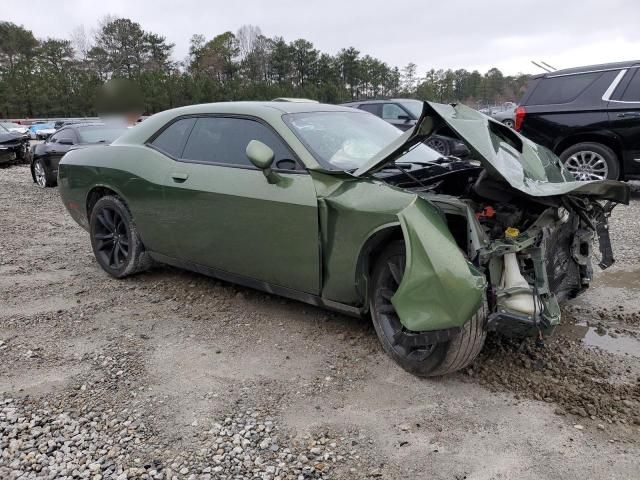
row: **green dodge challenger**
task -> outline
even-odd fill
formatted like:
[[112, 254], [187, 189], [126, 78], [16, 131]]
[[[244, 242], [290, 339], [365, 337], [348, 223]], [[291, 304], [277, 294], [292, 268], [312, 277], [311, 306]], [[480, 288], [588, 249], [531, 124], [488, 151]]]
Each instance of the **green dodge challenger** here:
[[[617, 181], [575, 181], [556, 156], [505, 126], [465, 106], [425, 103], [417, 125], [404, 133], [371, 114], [346, 107], [309, 103], [263, 102], [234, 102], [188, 106], [156, 114], [126, 133], [110, 145], [68, 152], [59, 166], [60, 197], [73, 218], [88, 231], [97, 261], [108, 274], [119, 278], [144, 270], [156, 261], [353, 315], [370, 315], [384, 349], [403, 368], [419, 376], [442, 375], [463, 368], [476, 358], [490, 330], [512, 335], [545, 335], [560, 322], [559, 302], [582, 293], [592, 279], [592, 253], [602, 269], [614, 263], [606, 222], [614, 205], [629, 202], [629, 187]], [[422, 143], [438, 131], [452, 133], [468, 145], [472, 159], [441, 156]]]

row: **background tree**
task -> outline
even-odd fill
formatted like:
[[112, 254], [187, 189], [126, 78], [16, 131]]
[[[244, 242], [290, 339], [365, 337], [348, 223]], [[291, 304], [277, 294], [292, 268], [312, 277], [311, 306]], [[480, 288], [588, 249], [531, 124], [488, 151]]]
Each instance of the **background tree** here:
[[301, 38], [289, 42], [280, 36], [266, 37], [257, 25], [243, 25], [234, 33], [229, 31], [214, 35], [195, 34], [191, 37], [188, 57], [179, 62], [172, 59], [174, 46], [161, 35], [145, 30], [142, 25], [129, 19], [108, 16], [101, 20], [90, 35], [83, 25], [72, 29], [68, 39], [53, 38], [37, 39], [31, 31], [10, 22], [0, 22], [0, 117], [61, 116], [93, 116], [105, 112], [105, 85], [126, 85], [127, 98], [135, 103], [137, 108], [148, 114], [186, 104], [234, 100], [266, 100], [278, 97], [307, 97], [330, 103], [340, 103], [354, 99], [383, 98], [402, 96], [444, 102], [463, 102], [475, 107], [517, 100], [529, 80], [527, 75], [506, 76], [495, 67], [484, 73], [459, 69], [427, 69], [423, 75], [412, 61], [401, 70], [352, 47], [343, 48], [334, 55], [321, 52], [307, 39]]

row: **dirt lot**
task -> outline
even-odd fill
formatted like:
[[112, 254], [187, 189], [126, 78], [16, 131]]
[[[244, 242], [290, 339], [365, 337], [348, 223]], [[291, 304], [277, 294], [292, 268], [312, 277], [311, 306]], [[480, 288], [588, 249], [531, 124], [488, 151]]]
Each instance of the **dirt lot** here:
[[565, 309], [565, 323], [543, 348], [491, 338], [480, 358], [467, 370], [443, 379], [419, 380], [400, 370], [383, 352], [368, 321], [349, 318], [198, 275], [163, 267], [119, 282], [106, 276], [94, 261], [87, 234], [67, 216], [55, 189], [39, 190], [31, 182], [27, 167], [0, 169], [0, 479], [9, 478], [325, 478], [433, 478], [438, 479], [637, 478], [640, 467], [640, 261], [638, 245], [640, 202], [615, 210], [611, 229], [619, 262], [609, 270], [598, 274], [592, 289]]

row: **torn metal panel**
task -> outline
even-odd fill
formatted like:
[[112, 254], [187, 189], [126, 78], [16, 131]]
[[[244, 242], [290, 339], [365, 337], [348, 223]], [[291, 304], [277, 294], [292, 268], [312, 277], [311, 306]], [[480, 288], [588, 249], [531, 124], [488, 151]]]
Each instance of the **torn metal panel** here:
[[508, 127], [462, 104], [449, 105], [425, 102], [422, 115], [415, 127], [406, 132], [353, 173], [356, 177], [374, 172], [389, 163], [399, 159], [415, 145], [426, 139], [439, 127], [445, 125], [452, 129], [467, 146], [482, 165], [493, 177], [504, 180], [513, 188], [533, 197], [546, 197], [564, 195], [569, 193], [587, 195], [600, 199], [628, 204], [630, 197], [630, 190], [626, 184], [612, 180], [589, 181], [576, 181], [571, 174], [562, 165], [558, 157], [549, 150], [532, 142]]
[[484, 295], [486, 283], [485, 276], [469, 263], [453, 238], [444, 220], [428, 203], [418, 198], [398, 214], [403, 228], [407, 253], [407, 261], [402, 281], [392, 301], [403, 325], [410, 331], [421, 331], [443, 329], [462, 326], [480, 307]]

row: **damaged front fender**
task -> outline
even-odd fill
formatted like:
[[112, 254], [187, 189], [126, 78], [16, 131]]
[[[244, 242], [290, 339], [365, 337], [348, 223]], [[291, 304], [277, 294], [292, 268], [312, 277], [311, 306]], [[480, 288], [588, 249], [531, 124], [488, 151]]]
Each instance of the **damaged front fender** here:
[[453, 238], [443, 218], [425, 200], [417, 199], [397, 214], [403, 231], [406, 249], [406, 266], [401, 284], [391, 300], [404, 327], [411, 331], [429, 331], [460, 327], [473, 316], [481, 305], [485, 294], [486, 282], [485, 276], [474, 267], [465, 257]]

